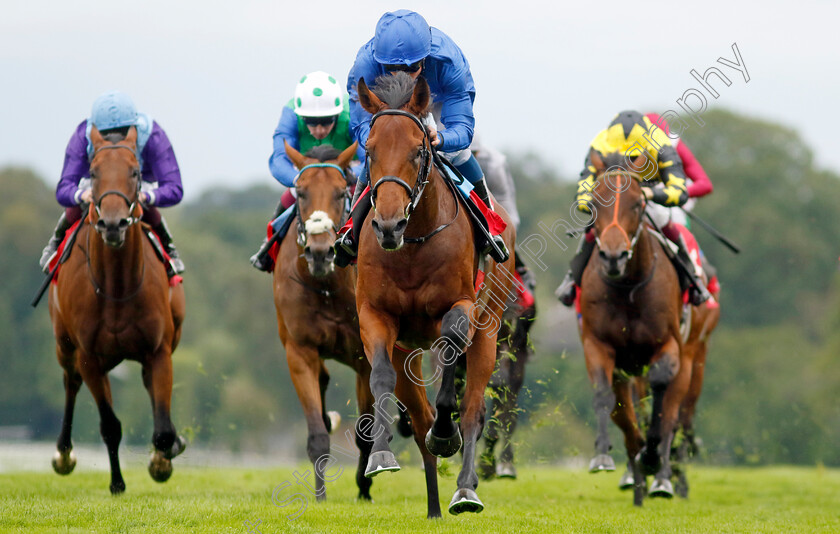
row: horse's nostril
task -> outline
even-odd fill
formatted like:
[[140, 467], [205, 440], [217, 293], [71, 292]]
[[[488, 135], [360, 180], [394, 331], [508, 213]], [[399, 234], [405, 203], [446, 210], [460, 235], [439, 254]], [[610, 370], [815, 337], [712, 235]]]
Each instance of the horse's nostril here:
[[96, 222], [95, 227], [98, 231], [105, 231], [106, 229], [106, 225], [104, 221], [100, 219]]
[[375, 232], [380, 232], [380, 228], [379, 223], [375, 220], [377, 219], [373, 219], [371, 222], [373, 228]]
[[405, 219], [400, 220], [395, 226], [395, 232], [403, 232], [407, 225], [407, 219], [403, 218]]
[[119, 225], [120, 229], [124, 229], [128, 227], [130, 222], [128, 218], [124, 218], [119, 221]]
[[620, 259], [624, 259], [628, 257], [629, 255], [629, 251], [627, 250], [622, 250], [620, 254]]
[[608, 258], [607, 254], [603, 250], [599, 250], [599, 257], [605, 260], [609, 259]]

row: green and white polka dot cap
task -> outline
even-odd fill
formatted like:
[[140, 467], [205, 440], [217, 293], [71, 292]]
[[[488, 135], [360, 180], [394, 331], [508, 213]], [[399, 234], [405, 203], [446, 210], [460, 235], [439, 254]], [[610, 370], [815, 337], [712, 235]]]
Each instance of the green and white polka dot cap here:
[[322, 117], [336, 115], [342, 112], [342, 98], [344, 91], [335, 78], [323, 71], [315, 71], [302, 77], [296, 87], [294, 102], [294, 108], [297, 115], [303, 117]]

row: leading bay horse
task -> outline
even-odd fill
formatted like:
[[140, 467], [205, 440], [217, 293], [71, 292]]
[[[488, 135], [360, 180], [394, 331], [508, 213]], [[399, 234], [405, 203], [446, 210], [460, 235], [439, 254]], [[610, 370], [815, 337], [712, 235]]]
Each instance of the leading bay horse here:
[[[589, 154], [597, 172], [591, 207], [598, 252], [592, 255], [583, 274], [580, 301], [582, 319], [580, 332], [588, 374], [595, 391], [593, 404], [598, 421], [595, 457], [590, 464], [590, 471], [615, 470], [615, 465], [608, 453], [611, 448], [607, 431], [609, 415], [621, 429], [634, 479], [634, 505], [641, 506], [645, 490], [645, 474], [655, 474], [650, 496], [670, 496], [665, 486], [670, 486], [670, 450], [680, 408], [691, 378], [691, 361], [683, 349], [680, 328], [682, 297], [677, 273], [661, 245], [648, 230], [643, 218], [645, 203], [639, 171], [650, 166], [645, 153], [627, 163], [623, 154], [610, 154], [604, 159], [594, 150]], [[633, 381], [631, 377], [646, 374], [652, 393], [651, 421], [643, 437], [636, 420], [632, 395]]]
[[[336, 237], [336, 228], [344, 223], [348, 183], [346, 176], [348, 166], [355, 153], [356, 143], [341, 153], [329, 145], [316, 146], [304, 156], [286, 143], [285, 150], [290, 159], [300, 171], [296, 183], [297, 218], [280, 245], [273, 277], [273, 289], [279, 334], [284, 347], [291, 377], [306, 418], [308, 430], [307, 453], [314, 465], [316, 480], [315, 492], [318, 500], [326, 499], [324, 472], [330, 451], [330, 439], [333, 423], [325, 407], [325, 396], [330, 377], [324, 363], [325, 358], [335, 359], [356, 371], [357, 404], [360, 415], [373, 414], [373, 398], [369, 387], [370, 365], [365, 357], [359, 333], [355, 291], [355, 268], [334, 269], [332, 245]], [[363, 475], [371, 445], [357, 434], [355, 440], [361, 452], [356, 477], [360, 499], [371, 500], [370, 489], [372, 481]]]
[[118, 447], [122, 436], [121, 425], [113, 410], [108, 372], [125, 359], [141, 363], [143, 382], [150, 395], [154, 419], [153, 452], [149, 467], [152, 478], [159, 482], [165, 482], [172, 474], [171, 460], [185, 449], [186, 441], [177, 434], [170, 418], [170, 405], [173, 380], [171, 356], [178, 344], [185, 312], [185, 298], [182, 284], [170, 286], [165, 268], [147, 237], [148, 227], [140, 222], [141, 208], [139, 197], [141, 176], [136, 151], [136, 130], [132, 126], [124, 140], [120, 134], [109, 134], [106, 139], [93, 127], [90, 136], [94, 151], [90, 169], [93, 198], [89, 216], [78, 233], [72, 253], [62, 266], [49, 293], [49, 309], [55, 335], [58, 360], [64, 370], [65, 410], [53, 465], [56, 472], [65, 476], [73, 470], [77, 461], [72, 451], [71, 431], [76, 396], [83, 381], [87, 385], [99, 410], [101, 435], [107, 447], [111, 471], [110, 492], [115, 495], [124, 492], [125, 484], [120, 470]]
[[[403, 72], [378, 78], [375, 93], [370, 91], [362, 78], [358, 83], [359, 103], [373, 116], [366, 146], [373, 210], [369, 213], [360, 233], [358, 261], [357, 305], [362, 342], [372, 366], [370, 385], [375, 398], [375, 420], [365, 435], [374, 442], [365, 476], [400, 469], [389, 447], [392, 404], [409, 413], [415, 439], [423, 458], [427, 488], [427, 517], [440, 517], [435, 456], [451, 457], [463, 447], [462, 468], [457, 480], [458, 488], [449, 505], [449, 513], [480, 512], [484, 507], [476, 494], [475, 447], [482, 430], [485, 408], [484, 392], [494, 368], [498, 328], [513, 279], [513, 254], [504, 265], [486, 260], [486, 276], [477, 297], [475, 284], [480, 258], [476, 250], [471, 220], [432, 162], [433, 154], [428, 132], [419, 117], [425, 116], [431, 99], [429, 87], [422, 75], [416, 81]], [[430, 347], [444, 366], [434, 411], [426, 396], [425, 386], [436, 380], [422, 380], [422, 350]], [[466, 391], [460, 405], [460, 430], [452, 419], [457, 407], [455, 380], [456, 360], [466, 350]], [[514, 251], [514, 231], [507, 215], [497, 203], [496, 208], [508, 224], [503, 236], [509, 250]]]

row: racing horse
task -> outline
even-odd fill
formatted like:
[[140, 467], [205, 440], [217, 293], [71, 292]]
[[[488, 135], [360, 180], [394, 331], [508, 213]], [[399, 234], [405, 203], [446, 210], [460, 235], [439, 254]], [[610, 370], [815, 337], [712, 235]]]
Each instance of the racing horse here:
[[164, 482], [172, 475], [172, 459], [184, 450], [187, 441], [177, 434], [169, 415], [173, 381], [171, 356], [178, 344], [185, 312], [184, 287], [174, 278], [171, 286], [164, 266], [150, 240], [144, 233], [151, 231], [140, 221], [142, 209], [139, 199], [141, 178], [136, 149], [137, 132], [132, 126], [125, 137], [115, 133], [104, 137], [93, 126], [90, 136], [93, 148], [90, 171], [93, 199], [89, 214], [78, 233], [74, 248], [58, 273], [49, 294], [49, 310], [55, 335], [58, 360], [64, 371], [65, 411], [52, 465], [56, 473], [68, 475], [77, 464], [70, 437], [76, 396], [83, 381], [92, 394], [100, 415], [100, 432], [108, 451], [111, 473], [110, 492], [118, 495], [126, 490], [120, 468], [118, 448], [122, 435], [121, 424], [113, 410], [108, 372], [125, 359], [141, 363], [143, 383], [150, 395], [154, 419], [153, 451], [148, 470], [155, 481]]
[[[691, 376], [691, 360], [683, 348], [680, 326], [682, 299], [677, 272], [657, 239], [653, 237], [643, 220], [646, 201], [642, 190], [643, 170], [648, 171], [653, 165], [643, 153], [631, 161], [626, 160], [624, 154], [610, 154], [603, 158], [594, 149], [589, 155], [596, 170], [596, 184], [593, 190], [594, 201], [589, 203], [597, 249], [590, 259], [583, 274], [580, 298], [581, 321], [580, 332], [588, 375], [594, 389], [593, 407], [598, 421], [595, 456], [590, 463], [590, 472], [616, 469], [608, 453], [611, 448], [607, 430], [609, 416], [623, 432], [626, 450], [634, 479], [634, 505], [641, 506], [646, 491], [645, 475], [655, 474], [650, 496], [669, 496], [666, 486], [671, 486], [670, 450], [680, 406], [688, 388]], [[640, 431], [633, 405], [633, 376], [645, 374], [652, 393], [651, 419], [644, 437]]]
[[[484, 435], [485, 448], [479, 459], [480, 476], [487, 481], [494, 477], [516, 479], [516, 473], [512, 437], [518, 423], [519, 411], [517, 404], [519, 392], [524, 382], [526, 364], [532, 353], [529, 336], [529, 332], [536, 317], [536, 307], [532, 297], [528, 303], [511, 302], [503, 317], [503, 324], [498, 337], [497, 362], [498, 366], [491, 378], [489, 386], [491, 399], [491, 417], [487, 420]], [[502, 449], [497, 462], [494, 448], [501, 438], [503, 442]]]
[[[273, 292], [280, 338], [284, 346], [291, 378], [303, 409], [308, 429], [307, 453], [314, 465], [316, 481], [316, 499], [326, 499], [324, 476], [330, 450], [330, 434], [335, 422], [325, 407], [325, 396], [330, 377], [324, 363], [325, 358], [335, 359], [355, 370], [358, 409], [360, 414], [373, 414], [373, 398], [369, 387], [370, 367], [362, 347], [355, 304], [355, 268], [334, 269], [332, 244], [336, 235], [336, 226], [344, 221], [349, 184], [347, 168], [355, 153], [356, 143], [342, 152], [328, 145], [315, 146], [305, 156], [287, 144], [285, 150], [290, 159], [300, 171], [296, 182], [296, 220], [280, 244], [273, 276]], [[370, 500], [371, 481], [363, 475], [371, 445], [356, 434], [356, 443], [361, 452], [356, 477], [360, 499]]]
[[[498, 328], [513, 278], [513, 255], [502, 265], [486, 259], [484, 281], [477, 296], [475, 284], [480, 261], [485, 260], [476, 250], [471, 223], [454, 190], [433, 163], [434, 155], [428, 131], [419, 117], [425, 117], [431, 98], [428, 84], [421, 75], [416, 81], [403, 72], [378, 78], [373, 93], [362, 78], [357, 84], [360, 106], [373, 115], [366, 147], [373, 209], [363, 223], [359, 240], [357, 302], [360, 329], [366, 355], [372, 366], [371, 389], [375, 398], [375, 420], [366, 436], [374, 442], [365, 476], [401, 469], [388, 445], [392, 437], [388, 410], [394, 405], [408, 412], [416, 442], [423, 458], [427, 491], [427, 517], [440, 517], [435, 456], [451, 457], [463, 447], [462, 467], [457, 480], [458, 488], [449, 505], [449, 513], [480, 512], [485, 507], [476, 494], [475, 445], [482, 431], [485, 408], [484, 392], [494, 368]], [[457, 407], [455, 372], [457, 358], [466, 350], [466, 390], [460, 405], [460, 427], [452, 420]], [[444, 361], [443, 371], [424, 381], [421, 369], [423, 349], [430, 347], [438, 361]], [[496, 205], [507, 226], [502, 235], [509, 250], [514, 250], [514, 232], [506, 212]], [[441, 378], [433, 411], [424, 387]]]

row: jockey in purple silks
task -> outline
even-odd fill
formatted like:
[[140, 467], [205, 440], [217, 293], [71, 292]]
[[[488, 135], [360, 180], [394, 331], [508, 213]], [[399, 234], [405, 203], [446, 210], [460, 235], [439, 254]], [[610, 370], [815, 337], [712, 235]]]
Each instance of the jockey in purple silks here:
[[50, 260], [55, 254], [66, 232], [82, 216], [82, 206], [92, 202], [92, 193], [89, 175], [89, 165], [94, 153], [90, 137], [91, 128], [95, 126], [103, 136], [115, 133], [125, 136], [131, 126], [135, 126], [137, 133], [136, 153], [141, 170], [142, 186], [139, 199], [143, 207], [143, 221], [149, 224], [158, 236], [171, 259], [168, 269], [170, 276], [183, 272], [184, 266], [173, 243], [172, 237], [164, 220], [157, 208], [173, 206], [181, 201], [183, 194], [180, 172], [171, 143], [161, 126], [144, 113], [138, 113], [132, 100], [126, 95], [118, 91], [109, 91], [98, 97], [93, 105], [90, 117], [79, 124], [67, 145], [63, 170], [56, 191], [57, 202], [66, 208], [57, 224], [53, 236], [44, 250], [40, 262], [46, 273]]

